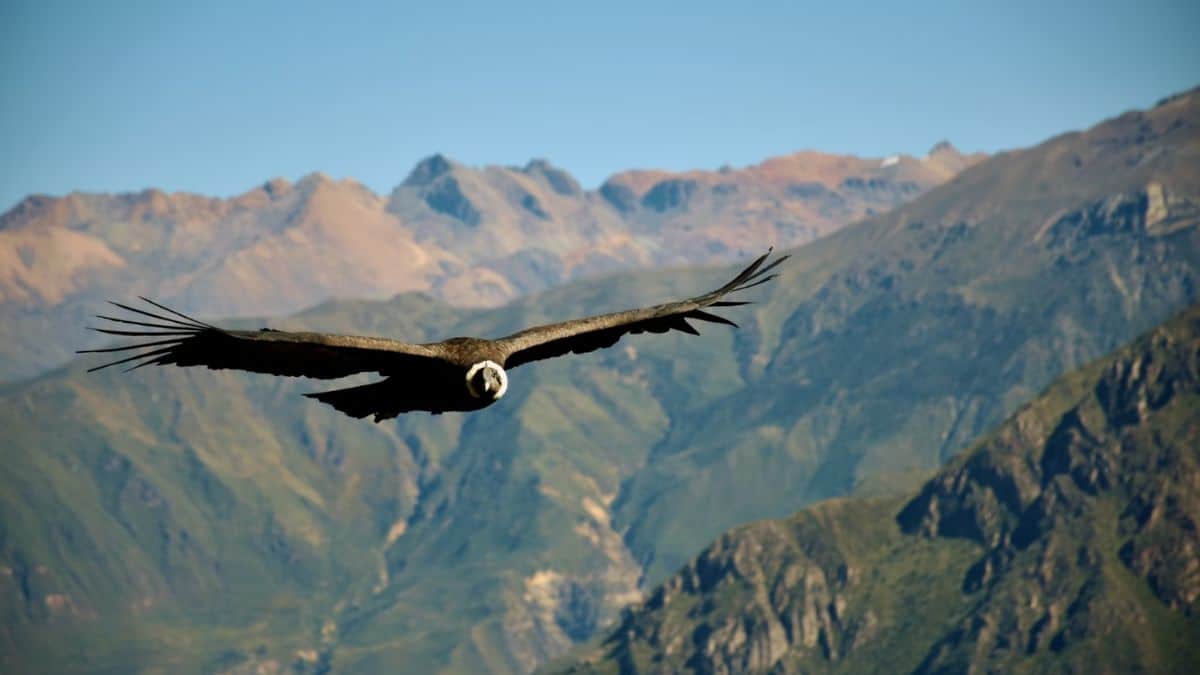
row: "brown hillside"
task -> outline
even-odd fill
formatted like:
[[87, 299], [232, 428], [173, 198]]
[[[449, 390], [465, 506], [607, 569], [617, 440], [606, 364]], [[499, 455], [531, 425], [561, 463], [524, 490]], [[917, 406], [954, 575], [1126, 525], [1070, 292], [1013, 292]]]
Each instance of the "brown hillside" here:
[[741, 170], [684, 173], [632, 172], [617, 175], [596, 192], [584, 191], [572, 176], [540, 159], [521, 167], [466, 167], [436, 154], [420, 162], [401, 185], [384, 197], [358, 183], [314, 173], [293, 184], [278, 178], [228, 200], [154, 190], [118, 195], [74, 193], [64, 197], [31, 196], [0, 217], [0, 310], [7, 347], [0, 357], [0, 380], [28, 376], [63, 361], [73, 349], [91, 346], [79, 329], [104, 299], [148, 295], [206, 316], [284, 314], [334, 298], [386, 298], [402, 292], [421, 291], [462, 306], [494, 306], [565, 281], [639, 267], [728, 262], [771, 244], [786, 246], [805, 243], [866, 214], [891, 208], [944, 181], [957, 167], [978, 160], [945, 148], [925, 160], [901, 158], [896, 163], [802, 152]]

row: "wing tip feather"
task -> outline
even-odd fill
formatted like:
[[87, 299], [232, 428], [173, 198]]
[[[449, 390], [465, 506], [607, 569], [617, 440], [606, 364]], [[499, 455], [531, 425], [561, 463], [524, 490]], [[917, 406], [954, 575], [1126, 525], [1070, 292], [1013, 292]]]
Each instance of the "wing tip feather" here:
[[122, 330], [92, 326], [85, 328], [98, 333], [122, 337], [145, 338], [165, 338], [160, 340], [93, 349], [75, 350], [76, 354], [111, 353], [154, 348], [87, 369], [89, 373], [132, 361], [147, 359], [123, 371], [128, 372], [147, 365], [168, 363], [167, 357], [187, 340], [208, 330], [217, 330], [211, 326], [166, 307], [143, 296], [137, 296], [145, 303], [180, 318], [135, 307], [112, 300], [106, 301], [111, 305], [128, 312], [151, 318], [159, 323], [151, 323], [124, 318], [97, 314], [96, 318], [116, 324], [127, 324], [154, 330]]

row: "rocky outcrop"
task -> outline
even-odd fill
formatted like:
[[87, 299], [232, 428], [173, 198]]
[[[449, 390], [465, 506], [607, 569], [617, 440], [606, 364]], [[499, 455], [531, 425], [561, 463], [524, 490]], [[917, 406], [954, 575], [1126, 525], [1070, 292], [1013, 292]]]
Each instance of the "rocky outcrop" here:
[[552, 165], [546, 159], [532, 159], [520, 170], [525, 174], [539, 178], [547, 183], [555, 193], [564, 196], [574, 196], [581, 195], [583, 191], [577, 180], [566, 171]]
[[[1171, 648], [1176, 634], [1200, 638], [1200, 527], [1200, 305], [1112, 356], [1060, 381], [927, 484], [904, 505], [836, 502], [811, 509], [785, 521], [767, 521], [730, 532], [627, 612], [598, 649], [555, 667], [551, 672], [603, 672], [616, 663], [622, 672], [760, 673], [855, 672], [885, 668], [890, 672], [1186, 672], [1200, 663], [1200, 652]], [[890, 511], [896, 514], [894, 530], [879, 527]]]
[[440, 179], [430, 186], [424, 197], [424, 201], [433, 211], [450, 217], [470, 226], [476, 226], [480, 224], [482, 216], [478, 209], [464, 193], [458, 181], [450, 177], [444, 179]]
[[666, 211], [685, 207], [691, 197], [697, 190], [699, 186], [695, 180], [674, 179], [662, 181], [654, 185], [641, 199], [641, 204], [646, 208], [661, 213]]
[[402, 182], [402, 186], [420, 187], [427, 186], [442, 176], [452, 172], [453, 166], [449, 159], [440, 154], [434, 154], [418, 162]]
[[848, 613], [850, 598], [862, 584], [862, 568], [847, 558], [837, 544], [820, 535], [818, 523], [806, 517], [794, 522], [768, 522], [730, 532], [658, 588], [638, 607], [625, 613], [606, 642], [623, 659], [634, 658], [634, 653], [648, 655], [647, 672], [690, 672], [726, 675], [751, 672], [766, 672], [780, 665], [785, 656], [809, 658], [824, 662], [836, 662], [857, 644], [870, 640], [878, 624], [873, 613]]

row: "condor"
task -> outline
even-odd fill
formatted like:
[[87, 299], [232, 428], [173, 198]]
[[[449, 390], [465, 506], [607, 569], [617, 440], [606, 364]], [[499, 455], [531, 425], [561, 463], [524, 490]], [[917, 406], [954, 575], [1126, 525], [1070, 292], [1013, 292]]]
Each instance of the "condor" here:
[[99, 315], [100, 319], [140, 328], [136, 329], [92, 328], [101, 333], [152, 339], [148, 342], [79, 352], [103, 353], [139, 350], [134, 355], [93, 368], [88, 372], [134, 361], [129, 371], [148, 365], [205, 366], [211, 369], [232, 369], [275, 375], [332, 379], [370, 371], [386, 376], [382, 381], [338, 390], [305, 394], [358, 419], [373, 415], [376, 423], [410, 411], [446, 412], [479, 410], [499, 400], [509, 387], [507, 370], [537, 360], [611, 347], [625, 334], [664, 333], [673, 330], [700, 335], [688, 320], [737, 325], [704, 309], [750, 304], [722, 299], [727, 295], [765, 283], [777, 275], [766, 275], [789, 256], [783, 256], [765, 265], [770, 249], [724, 286], [709, 293], [681, 301], [530, 328], [496, 340], [460, 336], [435, 343], [413, 344], [390, 339], [303, 332], [225, 330], [202, 322], [143, 297], [148, 306], [141, 309], [113, 302], [116, 307], [131, 313], [124, 318]]

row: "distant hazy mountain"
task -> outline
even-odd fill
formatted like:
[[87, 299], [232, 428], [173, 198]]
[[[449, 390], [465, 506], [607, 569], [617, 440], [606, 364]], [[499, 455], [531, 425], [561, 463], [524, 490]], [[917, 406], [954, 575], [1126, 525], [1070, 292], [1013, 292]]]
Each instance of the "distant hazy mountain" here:
[[910, 499], [841, 499], [823, 503], [788, 518], [743, 526], [726, 534], [625, 614], [597, 645], [545, 670], [566, 673], [955, 673], [982, 672], [1195, 673], [1200, 665], [1200, 313], [1199, 305], [1112, 356], [1063, 378], [948, 466]]
[[[742, 330], [712, 329], [703, 336], [638, 336], [610, 350], [519, 368], [501, 404], [472, 415], [413, 415], [382, 426], [356, 421], [296, 396], [314, 384], [223, 372], [153, 369], [84, 375], [85, 361], [0, 390], [0, 591], [0, 671], [269, 670], [356, 672], [524, 673], [590, 637], [729, 528], [752, 520], [785, 516], [816, 500], [853, 493], [887, 495], [915, 489], [937, 468], [1060, 376], [1121, 345], [1197, 300], [1200, 277], [1200, 97], [1192, 93], [1042, 144], [986, 160], [897, 210], [852, 225], [797, 249], [778, 280], [747, 294], [761, 303], [730, 312]], [[725, 281], [729, 268], [636, 273], [559, 287], [499, 309], [458, 310], [420, 293], [381, 302], [330, 302], [276, 325], [424, 340], [447, 335], [501, 335], [524, 325], [674, 298]], [[439, 167], [415, 172], [413, 190]]]
[[796, 246], [873, 212], [884, 211], [935, 186], [981, 158], [940, 144], [926, 158], [896, 157], [883, 160], [800, 153], [742, 169], [682, 174], [635, 172], [615, 176], [598, 191], [586, 192], [565, 172], [537, 159], [522, 167], [468, 168], [438, 155], [422, 160], [390, 195], [379, 196], [352, 180], [335, 181], [316, 173], [294, 184], [277, 179], [230, 200], [149, 190], [132, 195], [74, 194], [61, 198], [31, 196], [0, 217], [0, 380], [29, 376], [66, 360], [72, 350], [93, 345], [79, 332], [104, 299], [147, 295], [208, 316], [288, 314], [331, 298], [387, 298], [404, 291], [423, 291], [461, 306], [493, 306], [564, 281], [629, 268], [733, 261], [768, 245]]

